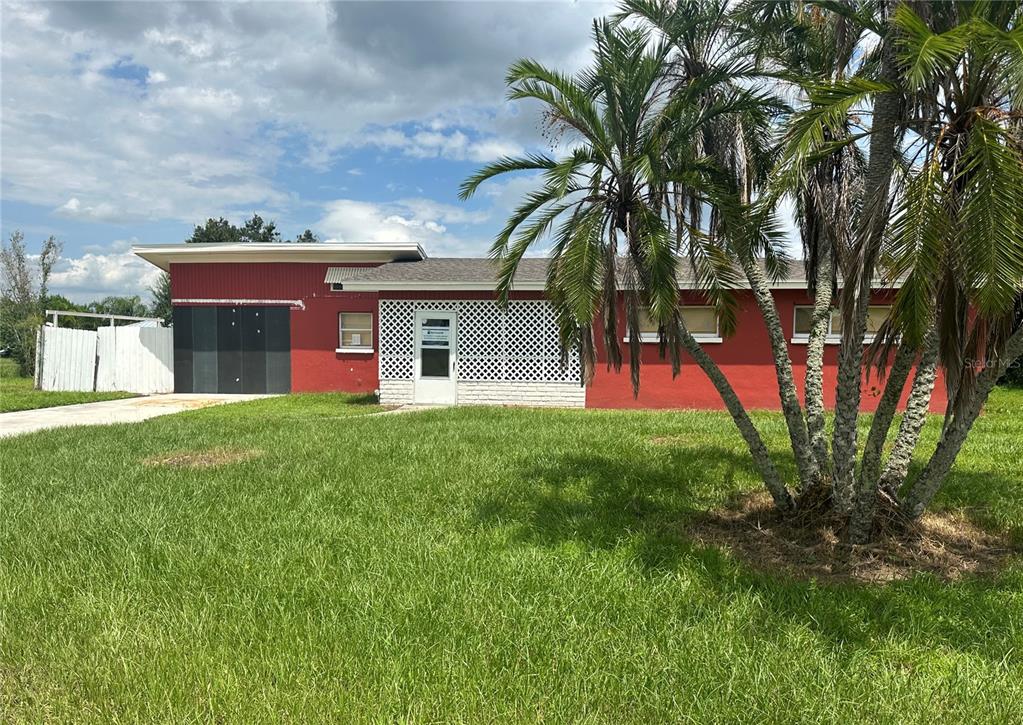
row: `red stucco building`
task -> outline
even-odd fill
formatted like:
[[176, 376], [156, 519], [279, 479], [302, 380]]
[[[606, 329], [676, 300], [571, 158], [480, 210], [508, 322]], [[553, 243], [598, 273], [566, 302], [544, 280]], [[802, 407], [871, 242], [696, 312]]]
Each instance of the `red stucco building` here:
[[[718, 394], [699, 367], [686, 359], [681, 376], [672, 379], [670, 362], [660, 359], [655, 330], [645, 333], [640, 395], [634, 399], [627, 369], [618, 374], [600, 366], [592, 386], [582, 388], [578, 355], [570, 354], [567, 368], [562, 366], [557, 330], [551, 308], [544, 299], [545, 259], [523, 260], [506, 310], [495, 303], [493, 267], [487, 259], [431, 258], [416, 244], [185, 244], [136, 247], [133, 252], [170, 273], [174, 308], [175, 389], [180, 392], [273, 392], [338, 391], [378, 393], [383, 403], [511, 404], [617, 408], [723, 408]], [[740, 309], [736, 334], [722, 339], [713, 312], [702, 304], [698, 291], [682, 289], [681, 294], [687, 324], [728, 377], [743, 402], [752, 409], [780, 407], [767, 332], [750, 293], [738, 290]], [[773, 285], [797, 381], [803, 381], [810, 303], [801, 269]], [[837, 328], [826, 349], [825, 390], [833, 396], [838, 346]], [[876, 290], [871, 324], [884, 318], [893, 290]], [[881, 391], [876, 376], [864, 382], [864, 408], [872, 410]], [[939, 379], [932, 402], [933, 410], [944, 409], [944, 388]]]

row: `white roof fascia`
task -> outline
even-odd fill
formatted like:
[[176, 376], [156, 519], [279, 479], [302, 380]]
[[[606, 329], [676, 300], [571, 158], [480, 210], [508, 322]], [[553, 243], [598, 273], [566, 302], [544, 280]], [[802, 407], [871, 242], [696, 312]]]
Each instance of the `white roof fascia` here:
[[[344, 282], [345, 291], [492, 291], [496, 289], [496, 282], [441, 282], [435, 281], [425, 282], [407, 281], [403, 282], [391, 281], [384, 282], [362, 281], [355, 279]], [[793, 290], [804, 290], [808, 287], [805, 281], [784, 281], [770, 284], [770, 289]], [[544, 282], [531, 281], [511, 285], [513, 291], [543, 291], [547, 288]], [[873, 289], [895, 289], [899, 286], [878, 281], [873, 285]], [[700, 287], [679, 287], [685, 291], [701, 291]], [[748, 284], [738, 285], [735, 289], [750, 289]]]
[[160, 245], [136, 245], [131, 248], [132, 253], [167, 271], [173, 262], [200, 262], [204, 263], [231, 262], [318, 262], [328, 263], [377, 262], [385, 263], [400, 260], [421, 260], [427, 257], [425, 250], [418, 243], [323, 243], [191, 243]]

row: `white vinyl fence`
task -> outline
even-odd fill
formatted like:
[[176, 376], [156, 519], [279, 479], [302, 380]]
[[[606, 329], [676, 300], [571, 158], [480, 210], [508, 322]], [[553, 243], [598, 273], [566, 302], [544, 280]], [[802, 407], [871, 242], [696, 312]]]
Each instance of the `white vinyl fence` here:
[[173, 332], [170, 328], [129, 326], [115, 327], [100, 327], [96, 332], [43, 325], [41, 329], [37, 375], [42, 390], [87, 391], [120, 391], [147, 394], [173, 391]]
[[44, 326], [41, 331], [39, 352], [40, 356], [36, 369], [41, 390], [67, 391], [91, 391], [95, 389], [96, 345], [96, 333], [92, 331]]

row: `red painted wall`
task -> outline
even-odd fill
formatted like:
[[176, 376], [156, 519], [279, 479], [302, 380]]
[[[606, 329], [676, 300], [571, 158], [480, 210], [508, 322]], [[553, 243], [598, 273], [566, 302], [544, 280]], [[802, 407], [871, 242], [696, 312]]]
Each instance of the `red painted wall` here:
[[377, 357], [375, 349], [373, 353], [335, 353], [339, 343], [338, 313], [345, 311], [374, 312], [374, 341], [377, 334], [377, 294], [332, 292], [324, 280], [328, 267], [372, 267], [378, 264], [276, 263], [183, 263], [171, 265], [172, 299], [233, 299], [302, 300], [305, 308], [292, 307], [290, 315], [292, 392], [332, 391], [373, 392], [377, 387]]
[[[377, 387], [378, 293], [364, 292], [331, 292], [323, 280], [329, 266], [377, 266], [373, 264], [277, 263], [190, 263], [171, 265], [171, 282], [173, 299], [257, 299], [302, 300], [306, 309], [291, 308], [292, 390], [296, 392], [327, 391], [373, 392]], [[619, 374], [600, 364], [586, 398], [588, 407], [676, 408], [723, 409], [717, 391], [696, 364], [686, 356], [681, 375], [672, 380], [670, 362], [660, 359], [656, 343], [643, 346], [640, 396], [634, 399], [627, 366]], [[740, 306], [737, 333], [721, 343], [708, 344], [704, 347], [721, 367], [745, 405], [751, 408], [779, 409], [776, 379], [766, 330], [750, 292], [738, 292]], [[338, 353], [338, 312], [374, 312], [374, 353]], [[794, 306], [811, 303], [801, 290], [775, 290], [786, 339], [792, 338]], [[833, 407], [838, 345], [827, 345], [825, 352], [825, 393], [827, 405]], [[806, 345], [788, 344], [797, 383], [801, 392], [805, 373]], [[378, 296], [399, 299], [450, 299], [453, 292], [387, 292]], [[873, 410], [881, 391], [875, 374], [863, 386], [863, 408]], [[930, 406], [936, 412], [943, 411], [946, 401], [943, 381], [940, 374]], [[493, 293], [480, 291], [458, 293], [461, 299], [493, 299]], [[539, 299], [542, 293], [512, 293], [515, 299]], [[697, 294], [686, 294], [683, 301], [701, 304]], [[883, 292], [874, 299], [881, 304], [888, 300]], [[600, 349], [600, 360], [607, 360]]]
[[[670, 361], [660, 358], [657, 344], [644, 344], [642, 353], [639, 396], [634, 398], [627, 364], [618, 372], [607, 369], [605, 352], [601, 342], [598, 347], [599, 364], [593, 383], [587, 390], [586, 407], [613, 408], [675, 408], [724, 409], [716, 389], [704, 373], [688, 355], [684, 355], [682, 372], [673, 379]], [[707, 343], [703, 347], [720, 367], [747, 408], [780, 409], [780, 403], [776, 378], [767, 330], [750, 291], [737, 292], [740, 307], [735, 335], [718, 343]], [[793, 339], [794, 306], [811, 304], [809, 297], [802, 290], [775, 290], [774, 294], [786, 340]], [[825, 349], [824, 388], [826, 405], [833, 408], [839, 345], [828, 344]], [[806, 365], [806, 345], [790, 343], [788, 347], [798, 388], [802, 396]], [[883, 385], [874, 373], [864, 378], [862, 404], [864, 410], [875, 410]], [[943, 412], [946, 401], [943, 379], [940, 372], [930, 404], [933, 412]], [[890, 293], [876, 293], [873, 301], [881, 305], [890, 301]], [[683, 295], [683, 301], [692, 304], [704, 304], [697, 294]], [[620, 336], [625, 337], [624, 314], [620, 313]], [[908, 393], [908, 384], [900, 404], [905, 404]], [[626, 344], [622, 345], [627, 360]]]

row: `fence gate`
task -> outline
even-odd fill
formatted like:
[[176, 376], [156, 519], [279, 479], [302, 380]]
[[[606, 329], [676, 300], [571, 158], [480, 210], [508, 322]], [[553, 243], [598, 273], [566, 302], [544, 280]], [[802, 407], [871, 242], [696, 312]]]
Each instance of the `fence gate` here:
[[96, 332], [92, 331], [44, 326], [41, 330], [39, 370], [38, 375], [41, 390], [68, 391], [93, 391], [95, 387], [96, 355]]
[[169, 328], [128, 326], [118, 327], [101, 327], [96, 331], [43, 326], [40, 331], [37, 379], [42, 390], [81, 391], [120, 391], [146, 394], [172, 392], [174, 387], [173, 370], [173, 332]]

